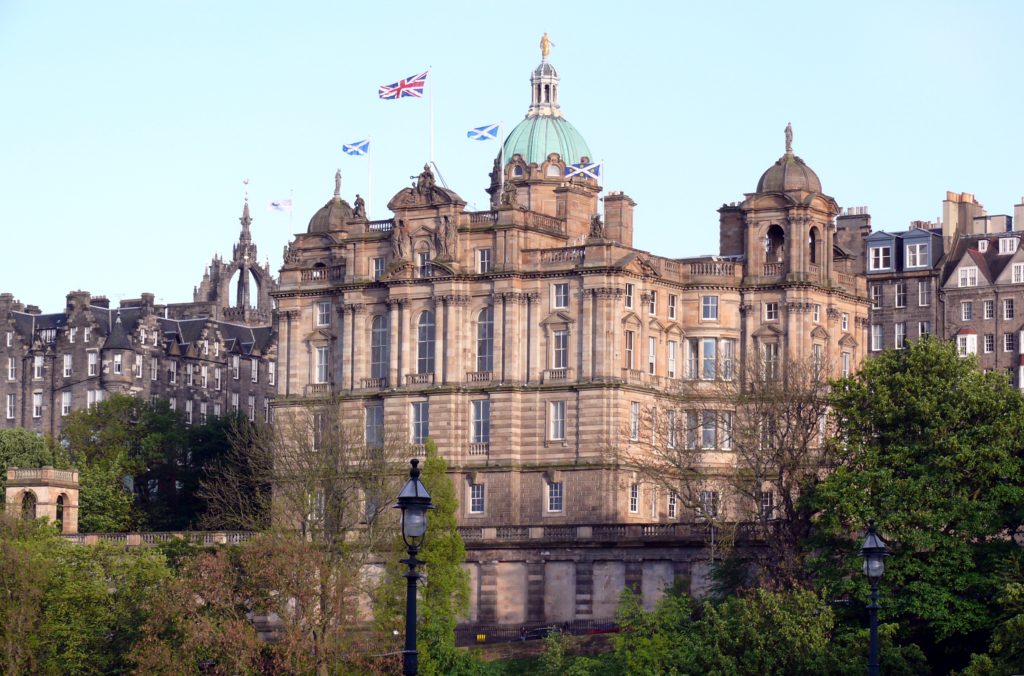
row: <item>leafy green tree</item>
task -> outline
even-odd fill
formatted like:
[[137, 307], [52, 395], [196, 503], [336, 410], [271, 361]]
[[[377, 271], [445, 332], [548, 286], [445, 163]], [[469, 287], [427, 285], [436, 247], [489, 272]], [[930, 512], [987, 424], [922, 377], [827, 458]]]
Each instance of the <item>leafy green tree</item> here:
[[61, 448], [53, 444], [52, 440], [21, 428], [0, 429], [0, 495], [2, 495], [6, 485], [6, 470], [11, 467], [28, 468], [36, 468], [45, 466], [64, 467], [67, 463], [67, 459]]
[[39, 671], [38, 653], [40, 640], [39, 628], [43, 620], [42, 604], [52, 563], [52, 548], [64, 545], [53, 529], [45, 526], [41, 521], [28, 521], [0, 512], [0, 649], [2, 653], [0, 672], [7, 674], [32, 673]]
[[1018, 549], [1008, 535], [1022, 522], [1024, 503], [1021, 444], [1024, 433], [1024, 400], [1001, 373], [982, 373], [973, 359], [960, 359], [953, 344], [925, 339], [904, 350], [888, 351], [868, 361], [857, 375], [837, 383], [830, 398], [840, 431], [836, 452], [837, 468], [805, 497], [817, 516], [818, 537], [810, 543], [817, 555], [818, 582], [826, 595], [866, 597], [868, 587], [860, 570], [859, 546], [867, 519], [874, 518], [891, 551], [883, 581], [882, 618], [898, 619], [935, 660], [960, 664], [992, 627], [998, 612], [994, 601], [1005, 585], [998, 566]]

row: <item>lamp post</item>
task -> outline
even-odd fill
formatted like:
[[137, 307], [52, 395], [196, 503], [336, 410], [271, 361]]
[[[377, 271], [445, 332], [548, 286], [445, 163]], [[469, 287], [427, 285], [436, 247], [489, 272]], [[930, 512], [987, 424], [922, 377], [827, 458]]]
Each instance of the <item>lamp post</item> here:
[[863, 559], [863, 569], [871, 585], [870, 603], [868, 607], [870, 616], [870, 637], [868, 671], [868, 676], [878, 676], [880, 672], [879, 661], [879, 652], [877, 626], [878, 600], [878, 585], [884, 571], [884, 558], [888, 555], [885, 543], [877, 533], [875, 529], [874, 520], [869, 520], [867, 533], [861, 548], [861, 555]]
[[409, 479], [400, 492], [395, 507], [401, 510], [401, 530], [403, 539], [408, 549], [408, 558], [401, 561], [409, 566], [409, 572], [405, 574], [407, 581], [406, 620], [406, 638], [403, 653], [403, 676], [415, 676], [418, 672], [418, 654], [416, 644], [417, 600], [417, 584], [421, 576], [416, 570], [416, 566], [423, 563], [416, 556], [425, 539], [427, 524], [427, 509], [433, 509], [432, 501], [425, 487], [419, 479], [420, 472], [418, 459], [412, 459]]

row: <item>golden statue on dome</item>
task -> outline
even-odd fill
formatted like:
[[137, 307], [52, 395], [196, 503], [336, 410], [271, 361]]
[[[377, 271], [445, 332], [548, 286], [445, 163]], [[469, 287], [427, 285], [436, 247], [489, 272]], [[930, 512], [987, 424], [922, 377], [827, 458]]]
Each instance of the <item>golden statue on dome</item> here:
[[553, 45], [546, 32], [544, 32], [540, 41], [540, 48], [542, 53], [542, 57], [545, 61], [549, 55], [551, 46]]

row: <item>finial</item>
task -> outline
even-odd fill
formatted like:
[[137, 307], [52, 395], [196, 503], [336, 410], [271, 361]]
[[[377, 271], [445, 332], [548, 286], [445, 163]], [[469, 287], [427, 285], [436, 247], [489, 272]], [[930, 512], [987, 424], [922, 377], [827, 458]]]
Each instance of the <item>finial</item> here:
[[248, 188], [249, 180], [250, 179], [247, 178], [243, 179], [244, 193], [244, 200], [247, 204], [248, 200]]
[[335, 179], [335, 185], [334, 198], [340, 198], [341, 188], [341, 174], [340, 168], [336, 170]]
[[540, 41], [540, 47], [542, 55], [542, 60], [546, 61], [550, 53], [550, 49], [553, 45], [549, 38], [547, 33], [544, 32]]
[[787, 123], [785, 130], [785, 150], [787, 154], [792, 154], [793, 151], [792, 148], [793, 135], [791, 123]]
[[415, 480], [420, 476], [421, 471], [418, 466], [420, 461], [414, 458], [410, 460], [411, 468], [410, 473], [410, 477]]

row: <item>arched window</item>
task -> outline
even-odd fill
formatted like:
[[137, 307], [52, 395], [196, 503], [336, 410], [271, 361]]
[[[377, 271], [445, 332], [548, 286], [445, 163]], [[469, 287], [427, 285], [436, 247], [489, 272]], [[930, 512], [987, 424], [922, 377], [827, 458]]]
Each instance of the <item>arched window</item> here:
[[64, 532], [64, 519], [65, 495], [63, 494], [58, 496], [56, 503], [56, 522], [61, 533]]
[[372, 319], [371, 338], [371, 378], [386, 378], [388, 374], [389, 362], [389, 340], [387, 320], [384, 315], [377, 315]]
[[811, 228], [808, 239], [809, 253], [809, 259], [810, 263], [815, 264], [817, 263], [818, 236], [818, 228]]
[[562, 176], [563, 171], [559, 166], [555, 164], [550, 164], [547, 169], [546, 174], [549, 177], [558, 177]]
[[523, 175], [524, 171], [522, 166], [517, 165], [513, 169], [513, 175], [518, 177]]
[[34, 493], [30, 491], [24, 491], [22, 499], [22, 518], [28, 520], [34, 520], [36, 516], [37, 499]]
[[767, 263], [783, 262], [785, 239], [785, 235], [783, 229], [776, 224], [771, 226], [767, 231], [765, 243], [766, 258], [765, 259]]
[[479, 312], [477, 324], [477, 366], [476, 370], [479, 372], [488, 372], [493, 370], [494, 317], [493, 308], [489, 306]]
[[421, 313], [418, 323], [417, 344], [417, 374], [423, 374], [433, 373], [435, 364], [435, 328], [434, 313], [428, 310]]

